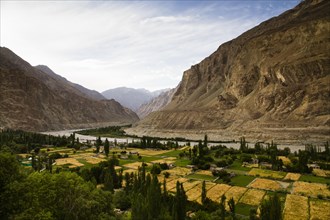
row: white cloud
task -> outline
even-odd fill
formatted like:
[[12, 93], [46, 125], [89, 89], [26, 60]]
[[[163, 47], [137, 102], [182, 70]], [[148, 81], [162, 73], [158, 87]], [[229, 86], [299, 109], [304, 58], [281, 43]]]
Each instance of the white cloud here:
[[258, 10], [251, 6], [244, 11], [240, 5], [233, 5], [229, 7], [227, 3], [208, 2], [198, 3], [194, 1], [189, 4], [177, 7], [175, 2], [134, 2], [126, 1], [122, 2], [110, 1], [99, 2], [89, 1], [84, 2], [80, 1], [1, 1], [1, 46], [6, 46], [33, 65], [42, 64], [47, 65], [57, 73], [76, 83], [101, 91], [118, 86], [143, 87], [152, 90], [176, 86], [181, 78], [183, 71], [212, 53], [220, 44], [237, 36], [244, 31], [259, 23], [269, 15], [254, 13], [253, 9]]

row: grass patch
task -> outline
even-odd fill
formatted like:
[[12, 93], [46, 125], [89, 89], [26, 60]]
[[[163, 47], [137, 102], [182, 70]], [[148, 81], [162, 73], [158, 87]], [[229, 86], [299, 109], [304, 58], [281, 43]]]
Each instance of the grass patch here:
[[318, 177], [319, 176], [307, 175], [301, 175], [299, 179], [299, 181], [309, 182], [318, 183], [324, 183], [322, 184], [330, 183], [330, 178]]
[[186, 177], [186, 178], [193, 179], [204, 180], [208, 181], [212, 181], [216, 178], [215, 177], [207, 175], [201, 174], [192, 174], [187, 176]]
[[241, 186], [245, 187], [246, 186], [256, 178], [252, 176], [238, 175], [232, 178], [231, 179], [231, 183], [232, 185]]
[[86, 168], [90, 168], [94, 166], [95, 166], [95, 164], [91, 164], [89, 163], [84, 159], [77, 159], [77, 161], [85, 165], [83, 166]]
[[186, 166], [190, 164], [192, 162], [188, 159], [177, 159], [174, 164], [175, 164], [175, 166], [185, 167]]
[[173, 150], [165, 153], [159, 154], [157, 155], [159, 156], [174, 157], [178, 157], [177, 156], [184, 151], [181, 150]]
[[249, 216], [250, 212], [250, 209], [255, 208], [257, 208], [257, 206], [252, 206], [247, 204], [241, 203], [237, 203], [235, 207], [236, 209], [236, 213], [241, 215], [248, 216]]
[[227, 168], [234, 170], [245, 171], [249, 171], [253, 168], [246, 167], [243, 167], [241, 162], [237, 160], [235, 160], [232, 165], [231, 165]]

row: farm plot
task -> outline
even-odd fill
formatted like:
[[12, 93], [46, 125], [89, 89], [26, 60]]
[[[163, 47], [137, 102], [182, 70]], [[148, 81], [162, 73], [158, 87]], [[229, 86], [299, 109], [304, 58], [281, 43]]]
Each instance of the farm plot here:
[[[140, 167], [142, 167], [143, 162], [133, 162], [135, 163], [130, 163], [123, 165], [126, 167], [130, 169], [135, 169], [136, 170]], [[148, 162], [147, 165], [150, 165]]]
[[330, 171], [329, 170], [317, 169], [313, 169], [313, 174], [315, 174], [317, 176], [326, 177], [330, 177]]
[[308, 219], [308, 208], [309, 210], [308, 203], [308, 197], [300, 196], [299, 195], [287, 194], [285, 202], [284, 211], [284, 220], [304, 220]]
[[301, 175], [302, 174], [294, 173], [287, 173], [287, 174], [284, 178], [284, 180], [291, 180], [295, 181], [299, 180], [299, 179]]
[[164, 171], [167, 172], [168, 172], [172, 175], [181, 176], [185, 176], [191, 173], [191, 170], [187, 168], [181, 167], [175, 167], [175, 168], [168, 170]]
[[202, 200], [198, 198], [202, 197], [201, 196], [202, 190], [202, 184], [199, 184], [195, 186], [186, 192], [186, 194], [188, 198], [188, 200], [193, 201], [199, 199], [200, 202]]
[[329, 220], [330, 218], [330, 201], [324, 200], [310, 200], [310, 219], [313, 220]]
[[296, 181], [293, 185], [293, 192], [294, 194], [298, 194], [316, 197], [319, 195], [321, 195], [325, 197], [330, 196], [330, 190], [328, 189], [326, 184], [316, 183], [310, 183], [306, 182]]
[[74, 158], [59, 158], [61, 159], [56, 159], [56, 165], [60, 166], [63, 165], [68, 164], [72, 164], [68, 167], [71, 168], [83, 166], [85, 165], [81, 163]]
[[[173, 180], [168, 182], [166, 185], [166, 186], [169, 191], [176, 192], [176, 186], [178, 180], [180, 183], [183, 183], [189, 180], [185, 178], [176, 178], [178, 179], [173, 179]], [[186, 189], [185, 190], [186, 192]]]
[[284, 165], [288, 165], [291, 164], [291, 160], [287, 157], [283, 156], [278, 156], [278, 159], [282, 160], [282, 161]]
[[287, 174], [284, 172], [274, 171], [262, 169], [253, 168], [248, 174], [253, 176], [268, 177], [274, 178], [277, 179], [281, 179]]
[[212, 200], [219, 203], [220, 201], [220, 197], [228, 191], [231, 187], [230, 185], [224, 184], [216, 184], [214, 187], [210, 188], [207, 192], [207, 197]]
[[249, 189], [242, 197], [239, 202], [254, 206], [258, 206], [261, 202], [265, 194], [265, 191], [256, 189]]
[[174, 157], [167, 157], [169, 158], [165, 158], [157, 160], [152, 161], [150, 162], [154, 164], [159, 163], [165, 163], [170, 164], [175, 162], [176, 160], [176, 158]]
[[258, 189], [270, 190], [274, 191], [284, 189], [284, 188], [280, 182], [273, 180], [258, 178], [257, 178], [249, 184], [248, 187], [250, 187]]
[[213, 176], [212, 172], [209, 170], [199, 170], [193, 174], [197, 174], [206, 175]]
[[227, 201], [229, 201], [229, 199], [233, 198], [235, 202], [236, 203], [237, 203], [245, 192], [246, 192], [247, 188], [244, 187], [234, 186], [230, 188], [225, 194]]
[[104, 155], [99, 155], [92, 153], [81, 153], [79, 154], [75, 154], [71, 155], [72, 158], [81, 159], [87, 160], [85, 161], [88, 163], [93, 164], [97, 164], [103, 161], [106, 161], [106, 159], [104, 159]]
[[135, 173], [139, 172], [135, 169], [126, 169], [128, 170], [123, 170], [123, 175], [125, 175], [127, 173], [132, 174], [130, 173]]
[[137, 152], [141, 155], [148, 156], [152, 156], [160, 154], [163, 154], [168, 152], [171, 150], [162, 150], [146, 149], [142, 149], [138, 148], [140, 149], [134, 148], [129, 148], [125, 151], [130, 152]]

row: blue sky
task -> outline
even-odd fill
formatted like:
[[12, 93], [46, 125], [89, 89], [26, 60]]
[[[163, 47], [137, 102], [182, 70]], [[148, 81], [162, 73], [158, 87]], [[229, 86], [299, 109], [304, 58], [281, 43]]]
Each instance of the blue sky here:
[[221, 44], [238, 36], [245, 31], [272, 17], [276, 16], [298, 4], [300, 1], [281, 1], [277, 0], [267, 1], [258, 0], [230, 1], [225, 1], [1, 1], [1, 27], [0, 44], [12, 50], [32, 65], [44, 64], [71, 81], [101, 92], [107, 89], [122, 86], [153, 90], [175, 87], [181, 79], [183, 71], [190, 68], [190, 66], [199, 62], [216, 50]]

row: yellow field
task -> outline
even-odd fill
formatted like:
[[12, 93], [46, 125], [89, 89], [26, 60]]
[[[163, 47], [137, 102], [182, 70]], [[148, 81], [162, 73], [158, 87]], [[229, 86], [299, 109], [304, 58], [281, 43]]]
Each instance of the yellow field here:
[[248, 175], [257, 176], [257, 175], [261, 177], [270, 177], [278, 179], [281, 179], [286, 175], [282, 173], [281, 172], [268, 170], [262, 169], [253, 168], [248, 174]]
[[255, 206], [259, 205], [263, 198], [265, 194], [265, 191], [256, 189], [249, 189], [242, 197], [240, 200], [241, 203], [244, 203], [250, 205]]
[[295, 181], [299, 180], [299, 179], [301, 175], [297, 173], [287, 173], [287, 175], [283, 178], [286, 180], [291, 180]]
[[278, 159], [282, 160], [282, 161], [284, 165], [288, 165], [291, 164], [291, 160], [287, 157], [283, 156], [278, 156]]
[[[188, 198], [188, 200], [192, 201], [196, 200], [201, 197], [202, 189], [202, 185], [201, 183], [197, 185], [186, 192], [186, 194]], [[201, 201], [200, 198], [199, 201]]]
[[60, 166], [62, 165], [69, 164], [73, 164], [69, 166], [71, 168], [83, 166], [85, 165], [77, 161], [77, 159], [73, 158], [59, 158], [61, 159], [56, 159], [56, 165]]
[[184, 189], [186, 192], [191, 189], [197, 185], [202, 183], [203, 182], [198, 180], [194, 181], [190, 180], [189, 181], [185, 181], [183, 184]]
[[326, 177], [330, 177], [330, 171], [328, 170], [317, 169], [313, 169], [313, 174], [315, 174], [317, 176]]
[[166, 158], [153, 161], [150, 162], [155, 164], [156, 163], [167, 163], [168, 164], [173, 163], [177, 160], [176, 159], [175, 157], [170, 157]]
[[211, 189], [207, 191], [207, 197], [212, 200], [219, 203], [220, 201], [220, 197], [228, 191], [231, 187], [230, 185], [224, 184], [216, 184], [214, 187], [210, 188]]
[[[122, 166], [124, 166], [130, 169], [135, 169], [136, 170], [140, 167], [142, 167], [142, 162], [136, 162], [132, 163], [129, 163]], [[147, 163], [145, 164], [149, 165], [151, 164]]]
[[305, 182], [297, 181], [293, 183], [293, 193], [296, 194], [300, 194], [317, 197], [319, 195], [321, 195], [325, 197], [328, 196], [330, 196], [330, 190], [328, 189], [326, 184], [315, 183], [311, 183]]
[[267, 179], [256, 178], [256, 179], [249, 184], [249, 187], [260, 189], [268, 190], [272, 190], [274, 191], [282, 189], [282, 187], [280, 183], [276, 181]]
[[137, 152], [141, 155], [146, 156], [152, 156], [161, 154], [166, 153], [172, 150], [156, 150], [148, 149], [132, 148], [127, 148], [126, 151], [129, 152]]
[[167, 185], [166, 183], [167, 190], [175, 192], [176, 190], [176, 184], [178, 180], [180, 183], [183, 183], [189, 180], [185, 178], [176, 178], [178, 179], [174, 179], [171, 181], [167, 182]]
[[213, 176], [212, 172], [209, 170], [197, 170], [199, 171], [195, 172], [195, 174], [199, 174]]
[[313, 220], [329, 220], [330, 218], [330, 201], [322, 200], [311, 200], [310, 203], [310, 219]]
[[229, 199], [233, 198], [235, 202], [236, 203], [237, 203], [245, 192], [246, 192], [247, 188], [244, 187], [235, 186], [231, 187], [225, 194], [226, 198], [226, 201], [229, 201]]
[[137, 173], [137, 170], [135, 169], [128, 169], [123, 171], [123, 175], [125, 175], [127, 173], [131, 174], [132, 173]]
[[308, 206], [308, 197], [300, 196], [299, 195], [287, 194], [285, 202], [284, 211], [284, 220], [304, 220], [308, 219], [308, 211], [309, 207]]
[[187, 175], [191, 173], [191, 169], [182, 167], [175, 167], [175, 168], [168, 170], [167, 170], [163, 172], [168, 172], [172, 175], [183, 176]]

